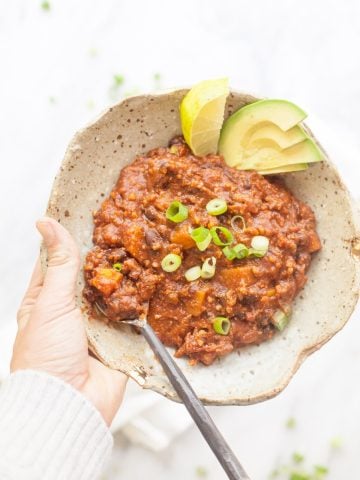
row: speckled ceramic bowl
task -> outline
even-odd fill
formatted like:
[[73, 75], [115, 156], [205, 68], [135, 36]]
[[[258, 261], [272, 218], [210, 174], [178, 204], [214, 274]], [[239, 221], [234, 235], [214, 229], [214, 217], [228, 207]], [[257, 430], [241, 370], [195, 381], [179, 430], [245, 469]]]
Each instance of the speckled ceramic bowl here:
[[[271, 398], [285, 387], [306, 357], [321, 346], [343, 327], [351, 314], [357, 301], [359, 289], [359, 259], [360, 251], [349, 194], [332, 163], [328, 160], [310, 167], [307, 171], [284, 175], [286, 183], [296, 196], [309, 204], [315, 212], [323, 248], [313, 259], [308, 276], [308, 283], [295, 301], [293, 318], [285, 331], [276, 335], [273, 339], [258, 346], [250, 346], [236, 351], [208, 366], [189, 366], [186, 359], [176, 360], [203, 401], [208, 404], [249, 404]], [[65, 226], [77, 240], [83, 258], [92, 245], [92, 213], [109, 193], [117, 180], [120, 170], [138, 155], [158, 146], [166, 146], [172, 137], [181, 133], [178, 110], [180, 102], [187, 90], [183, 89], [160, 94], [136, 96], [125, 100], [109, 109], [90, 125], [76, 134], [70, 144], [52, 190], [47, 213]], [[117, 328], [106, 325], [100, 321], [90, 319], [83, 314], [91, 350], [107, 365], [124, 372], [145, 388], [150, 388], [176, 401], [177, 396], [145, 340], [125, 325]], [[241, 107], [258, 99], [246, 94], [232, 92], [227, 103], [226, 116]], [[83, 273], [78, 279], [77, 296], [78, 305], [82, 304]]]

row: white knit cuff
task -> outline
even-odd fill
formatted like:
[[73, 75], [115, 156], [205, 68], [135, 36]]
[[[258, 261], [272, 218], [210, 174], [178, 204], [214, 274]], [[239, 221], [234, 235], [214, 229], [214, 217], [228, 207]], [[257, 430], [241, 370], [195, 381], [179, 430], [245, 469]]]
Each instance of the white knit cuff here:
[[5, 379], [0, 389], [0, 479], [5, 480], [92, 480], [98, 478], [104, 464], [110, 456], [113, 442], [111, 434], [99, 412], [86, 398], [69, 385], [58, 379], [43, 373], [28, 370], [16, 372]]

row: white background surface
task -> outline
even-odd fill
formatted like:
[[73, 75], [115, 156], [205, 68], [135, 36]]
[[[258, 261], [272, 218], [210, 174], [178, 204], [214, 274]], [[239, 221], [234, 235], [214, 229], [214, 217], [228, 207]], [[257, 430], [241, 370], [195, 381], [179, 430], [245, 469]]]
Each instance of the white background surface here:
[[[360, 144], [358, 116], [360, 95], [360, 3], [355, 0], [343, 2], [324, 0], [231, 1], [193, 0], [176, 1], [164, 0], [52, 0], [49, 13], [42, 10], [38, 0], [0, 0], [0, 163], [1, 258], [0, 325], [14, 325], [16, 310], [37, 253], [39, 239], [32, 225], [45, 209], [52, 180], [58, 168], [67, 144], [75, 130], [82, 126], [123, 93], [158, 87], [189, 85], [201, 79], [229, 75], [233, 87], [266, 96], [292, 99], [310, 113], [309, 122], [339, 168], [354, 196], [359, 198], [360, 163]], [[284, 393], [272, 401], [251, 407], [226, 407], [211, 409], [216, 422], [254, 479], [265, 480], [277, 463], [286, 463], [294, 450], [304, 453], [308, 462], [330, 464], [329, 480], [360, 479], [357, 459], [360, 452], [360, 328], [358, 311], [341, 333], [305, 363]], [[118, 434], [113, 461], [104, 478], [175, 480], [199, 478], [195, 471], [197, 465], [205, 466], [209, 480], [226, 478], [194, 427], [161, 454], [154, 454], [138, 447], [130, 446]], [[330, 453], [329, 442], [335, 436], [342, 437], [343, 445], [339, 451]], [[126, 84], [119, 89], [112, 89], [114, 73], [124, 75]], [[283, 426], [289, 416], [297, 418], [297, 428], [290, 431]], [[2, 337], [0, 346], [6, 354], [10, 349], [8, 338]], [[153, 79], [156, 73], [161, 74], [160, 82]]]

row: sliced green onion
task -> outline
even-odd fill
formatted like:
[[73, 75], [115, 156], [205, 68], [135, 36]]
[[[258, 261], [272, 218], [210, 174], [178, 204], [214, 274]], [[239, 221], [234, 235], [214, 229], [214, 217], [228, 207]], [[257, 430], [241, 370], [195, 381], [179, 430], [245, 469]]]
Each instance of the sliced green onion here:
[[180, 256], [172, 253], [167, 255], [162, 259], [161, 264], [162, 269], [166, 272], [173, 272], [179, 268], [182, 262], [182, 260]]
[[[241, 233], [246, 229], [246, 224], [243, 216], [239, 215], [235, 215], [235, 216], [231, 218], [230, 222], [231, 226], [233, 229], [234, 230]], [[237, 224], [238, 223], [241, 225], [239, 229], [239, 226]]]
[[113, 269], [114, 269], [119, 272], [120, 272], [122, 268], [122, 264], [118, 262], [113, 264]]
[[320, 465], [315, 465], [314, 468], [315, 478], [324, 478], [324, 476], [328, 474], [329, 470], [326, 466]]
[[231, 261], [232, 260], [236, 258], [236, 254], [233, 248], [227, 246], [222, 249], [222, 250], [227, 259]]
[[221, 335], [228, 335], [230, 330], [231, 324], [230, 320], [226, 317], [223, 317], [219, 316], [221, 317], [216, 317], [213, 321], [213, 328], [215, 332]]
[[241, 259], [246, 258], [249, 254], [249, 250], [244, 244], [240, 243], [232, 247], [226, 246], [222, 250], [225, 256], [230, 260], [236, 259], [234, 258]]
[[249, 254], [249, 250], [246, 246], [246, 245], [240, 243], [232, 247], [232, 248], [235, 253], [237, 259], [241, 259], [246, 258]]
[[200, 251], [204, 251], [208, 247], [211, 242], [212, 237], [210, 231], [206, 228], [201, 226], [196, 228], [191, 231], [190, 235], [191, 237], [195, 242], [197, 246]]
[[251, 247], [255, 250], [259, 251], [263, 251], [267, 252], [269, 245], [269, 240], [267, 237], [259, 235], [260, 236], [254, 236], [251, 241]]
[[[210, 229], [210, 233], [215, 244], [215, 245], [222, 246], [230, 245], [233, 241], [233, 239], [234, 239], [232, 234], [227, 228], [219, 226], [215, 226]], [[225, 241], [222, 240], [219, 236], [218, 231], [224, 238], [225, 236]]]
[[208, 279], [212, 278], [215, 274], [216, 268], [216, 258], [214, 257], [210, 257], [205, 260], [202, 266], [201, 271], [201, 277], [204, 279]]
[[171, 221], [175, 223], [179, 223], [182, 222], [188, 218], [188, 208], [178, 201], [173, 201], [170, 205], [166, 211], [166, 218]]
[[201, 276], [202, 271], [200, 266], [196, 266], [192, 267], [185, 272], [185, 276], [186, 280], [190, 282], [199, 279]]
[[293, 462], [298, 464], [303, 462], [304, 460], [304, 456], [301, 454], [297, 452], [294, 452], [292, 456], [292, 458]]
[[272, 320], [272, 322], [276, 328], [280, 331], [283, 331], [284, 329], [287, 325], [289, 321], [289, 317], [283, 310], [279, 309], [274, 314]]
[[248, 256], [250, 257], [254, 257], [261, 258], [265, 256], [267, 252], [268, 251], [256, 250], [252, 248], [249, 248], [248, 252]]
[[209, 214], [215, 216], [220, 215], [226, 212], [227, 210], [227, 205], [226, 201], [222, 199], [217, 198], [208, 202], [206, 206], [206, 209]]
[[253, 247], [249, 249], [249, 255], [253, 257], [257, 257], [260, 258], [265, 256], [268, 251], [269, 244], [269, 240], [267, 237], [261, 236], [255, 236], [252, 238], [251, 245]]

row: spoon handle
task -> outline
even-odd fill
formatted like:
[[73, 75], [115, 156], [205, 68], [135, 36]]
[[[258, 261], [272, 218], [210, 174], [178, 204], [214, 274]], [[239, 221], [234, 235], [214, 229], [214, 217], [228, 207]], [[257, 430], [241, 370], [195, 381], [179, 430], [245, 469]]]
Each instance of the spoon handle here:
[[142, 333], [160, 362], [165, 372], [176, 392], [183, 402], [200, 431], [214, 453], [230, 480], [251, 480], [248, 476], [233, 452], [217, 428], [204, 406], [199, 399], [186, 378], [171, 356], [157, 336], [150, 325], [145, 322], [141, 327]]

